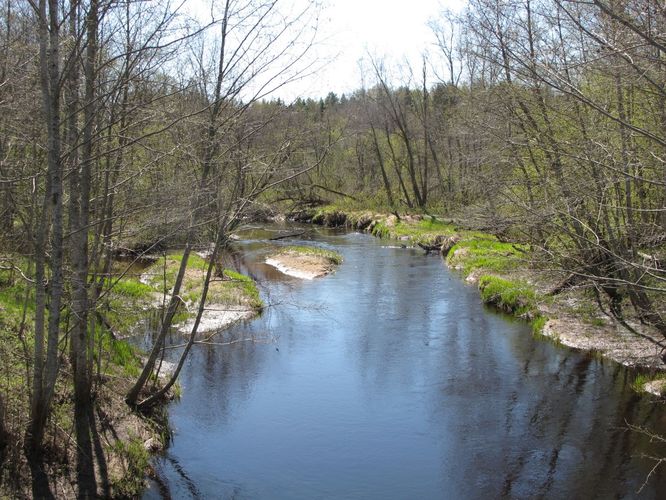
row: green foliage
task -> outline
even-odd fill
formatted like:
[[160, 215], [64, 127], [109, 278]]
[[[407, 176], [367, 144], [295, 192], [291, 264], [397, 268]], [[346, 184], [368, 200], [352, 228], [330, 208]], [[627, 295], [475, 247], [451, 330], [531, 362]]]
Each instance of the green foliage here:
[[531, 322], [532, 330], [535, 335], [541, 334], [548, 320], [548, 318], [539, 314], [534, 317]]
[[319, 208], [312, 217], [312, 223], [331, 227], [342, 226], [350, 223], [348, 212], [341, 210], [333, 206]]
[[439, 238], [455, 235], [456, 231], [454, 226], [441, 220], [431, 216], [417, 221], [407, 219], [390, 223], [388, 219], [383, 220], [375, 225], [372, 230], [372, 235], [382, 238], [398, 239], [408, 237], [410, 241], [415, 244], [421, 243], [427, 245], [433, 244]]
[[446, 234], [453, 234], [455, 230], [454, 226], [439, 219], [433, 216], [419, 220], [418, 226], [417, 226], [419, 230], [429, 232], [436, 232]]
[[147, 309], [153, 307], [154, 297], [157, 291], [154, 287], [143, 283], [133, 278], [122, 278], [119, 280], [113, 281], [109, 293], [104, 296], [102, 304], [98, 311], [101, 316], [112, 326], [115, 333], [124, 336], [132, 335], [135, 326], [144, 319]]
[[[183, 254], [170, 254], [160, 258], [153, 264], [147, 268], [145, 272], [148, 277], [148, 284], [158, 291], [170, 290], [174, 286], [181, 262], [183, 258]], [[208, 264], [206, 260], [195, 254], [190, 254], [187, 263], [187, 269], [204, 272], [207, 270]], [[191, 285], [196, 287], [196, 283], [202, 281], [202, 277], [201, 273], [190, 273], [185, 276], [183, 284], [186, 289]]]
[[[0, 366], [2, 374], [0, 378], [0, 389], [5, 407], [5, 415], [0, 414], [0, 419], [6, 419], [3, 423], [8, 436], [8, 444], [11, 448], [19, 437], [25, 430], [26, 419], [29, 406], [26, 374], [28, 360], [26, 356], [23, 340], [28, 351], [32, 350], [33, 338], [32, 319], [34, 315], [34, 302], [30, 299], [27, 304], [26, 321], [22, 326], [27, 284], [24, 280], [5, 271], [0, 271]], [[16, 416], [10, 419], [10, 415]]]
[[391, 236], [391, 230], [385, 223], [381, 222], [375, 225], [372, 230], [372, 235], [381, 238], [390, 238]]
[[[187, 263], [188, 268], [192, 268], [204, 270], [207, 268], [207, 261], [203, 258], [196, 254], [190, 253]], [[184, 256], [183, 254], [172, 254], [167, 257], [179, 264], [181, 263]]]
[[[26, 292], [30, 293], [30, 299], [27, 303], [28, 313], [31, 317], [34, 311], [34, 300], [31, 299], [34, 296], [33, 285], [26, 282], [15, 269], [0, 269], [0, 326], [3, 321], [12, 322], [21, 317], [25, 305]], [[27, 259], [23, 258], [12, 259], [18, 267], [27, 269]]]
[[[207, 296], [207, 303], [247, 305], [256, 310], [261, 310], [264, 306], [255, 283], [251, 278], [229, 269], [224, 269], [222, 278], [213, 278], [209, 285]], [[153, 291], [163, 292], [173, 287], [183, 256], [182, 254], [171, 254], [160, 259], [145, 271], [149, 276], [148, 280]], [[209, 264], [206, 260], [192, 253], [188, 259], [188, 264], [182, 287], [181, 296], [187, 303], [192, 304], [197, 303], [202, 295], [205, 275]], [[183, 321], [191, 315], [182, 307], [174, 318], [175, 323]]]
[[312, 255], [325, 258], [330, 262], [337, 265], [341, 264], [343, 260], [342, 255], [336, 252], [317, 247], [299, 246], [289, 246], [280, 250], [280, 253], [295, 253], [305, 255]]
[[135, 326], [145, 317], [145, 311], [142, 306], [130, 298], [117, 298], [110, 296], [105, 301], [104, 306], [100, 308], [99, 312], [112, 327], [115, 333], [124, 336], [131, 335]]

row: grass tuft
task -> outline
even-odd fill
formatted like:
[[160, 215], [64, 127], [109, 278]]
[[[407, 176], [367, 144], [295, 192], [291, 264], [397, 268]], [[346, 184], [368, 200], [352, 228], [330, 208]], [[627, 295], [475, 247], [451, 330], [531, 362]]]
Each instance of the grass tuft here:
[[521, 263], [526, 246], [501, 242], [489, 235], [485, 235], [481, 238], [467, 238], [457, 243], [448, 254], [447, 261], [450, 266], [462, 268], [463, 274], [468, 275], [477, 270], [500, 272], [516, 269]]
[[143, 493], [144, 487], [144, 477], [149, 465], [150, 454], [145, 448], [142, 441], [138, 438], [133, 438], [127, 441], [117, 441], [114, 445], [114, 451], [122, 457], [123, 465], [125, 472], [122, 477], [116, 478], [112, 481], [112, 486], [115, 497], [122, 498], [137, 498]]
[[530, 322], [534, 334], [537, 335], [541, 334], [548, 319], [539, 312], [538, 305], [539, 297], [529, 284], [512, 281], [492, 275], [482, 275], [479, 280], [479, 288], [481, 292], [481, 296], [484, 303], [495, 306], [502, 311]]
[[666, 380], [666, 373], [660, 373], [656, 375], [651, 376], [647, 374], [639, 373], [636, 377], [632, 383], [632, 389], [637, 392], [642, 393], [647, 392], [645, 387], [648, 383], [659, 380]]

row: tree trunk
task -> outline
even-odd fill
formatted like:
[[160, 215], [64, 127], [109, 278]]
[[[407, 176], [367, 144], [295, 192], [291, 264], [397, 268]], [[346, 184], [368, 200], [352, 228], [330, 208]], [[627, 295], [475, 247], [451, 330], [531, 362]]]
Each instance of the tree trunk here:
[[[63, 289], [63, 220], [61, 147], [60, 138], [60, 102], [59, 83], [60, 77], [59, 54], [59, 37], [60, 23], [58, 17], [58, 0], [48, 0], [48, 14], [47, 10], [47, 0], [40, 0], [39, 7], [40, 34], [39, 38], [40, 54], [40, 75], [43, 103], [47, 124], [47, 188], [44, 207], [36, 238], [36, 294], [34, 371], [30, 429], [27, 444], [31, 452], [38, 452], [41, 448], [44, 428], [50, 407], [58, 371], [58, 345], [60, 329], [60, 313]], [[51, 246], [50, 258], [51, 278], [49, 285], [49, 315], [47, 335], [46, 357], [45, 362], [43, 348], [46, 301], [45, 278], [45, 260], [49, 213], [52, 217]]]
[[374, 125], [370, 124], [373, 138], [373, 142], [374, 146], [381, 172], [383, 182], [385, 190], [387, 195], [387, 199], [390, 207], [394, 209], [394, 202], [389, 181], [384, 164], [383, 156], [382, 156], [377, 137], [376, 132]]

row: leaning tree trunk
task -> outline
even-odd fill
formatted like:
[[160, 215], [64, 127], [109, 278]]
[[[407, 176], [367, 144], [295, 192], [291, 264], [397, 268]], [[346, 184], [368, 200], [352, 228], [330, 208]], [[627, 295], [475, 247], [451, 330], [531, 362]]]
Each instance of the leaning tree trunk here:
[[195, 235], [195, 230], [202, 208], [202, 203], [206, 192], [209, 176], [212, 170], [217, 150], [218, 121], [221, 110], [222, 101], [221, 97], [222, 85], [225, 75], [225, 48], [230, 0], [226, 0], [224, 14], [222, 22], [222, 30], [218, 71], [214, 96], [207, 130], [205, 151], [201, 163], [202, 167], [201, 178], [199, 182], [199, 188], [193, 196], [188, 230], [185, 247], [166, 313], [162, 322], [159, 333], [144, 367], [139, 377], [126, 396], [126, 401], [129, 406], [136, 407], [139, 396], [153, 371], [156, 362], [161, 351], [174, 316], [181, 302], [180, 293]]

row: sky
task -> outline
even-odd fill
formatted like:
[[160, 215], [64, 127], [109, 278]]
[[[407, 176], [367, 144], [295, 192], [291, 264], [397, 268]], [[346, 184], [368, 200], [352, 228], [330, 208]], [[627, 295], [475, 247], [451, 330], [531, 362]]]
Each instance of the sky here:
[[464, 6], [465, 0], [329, 0], [320, 20], [320, 44], [314, 49], [319, 60], [328, 61], [310, 77], [280, 90], [278, 96], [288, 101], [295, 96], [319, 97], [333, 91], [339, 95], [360, 88], [366, 79], [366, 84], [374, 84], [366, 67], [363, 71], [359, 66], [359, 61], [371, 54], [374, 58], [383, 59], [391, 66], [404, 65], [406, 61], [419, 72], [424, 51], [434, 49], [434, 37], [427, 24], [429, 20], [436, 18], [444, 8], [459, 12]]
[[[405, 84], [406, 66], [411, 66], [418, 75], [422, 66], [423, 56], [426, 51], [437, 52], [434, 35], [428, 25], [429, 21], [437, 20], [445, 9], [458, 13], [464, 6], [467, 0], [280, 0], [276, 9], [278, 16], [284, 15], [286, 19], [292, 19], [295, 14], [304, 10], [305, 6], [320, 2], [323, 7], [318, 20], [316, 40], [307, 57], [312, 64], [302, 78], [263, 96], [267, 98], [278, 98], [290, 103], [298, 97], [324, 98], [329, 92], [334, 92], [339, 96], [376, 83], [369, 62], [370, 57], [379, 62], [383, 61], [389, 72], [391, 83], [395, 85]], [[203, 23], [210, 22], [213, 10], [217, 19], [221, 20], [221, 0], [181, 0], [186, 11]], [[241, 0], [234, 3], [244, 13], [243, 6], [252, 4]], [[285, 59], [271, 66], [279, 72]], [[209, 32], [215, 37], [218, 32], [216, 27]], [[317, 23], [308, 21], [310, 29]], [[433, 74], [429, 83], [434, 83]], [[310, 40], [307, 36], [299, 40]], [[249, 86], [251, 93], [255, 89]]]

